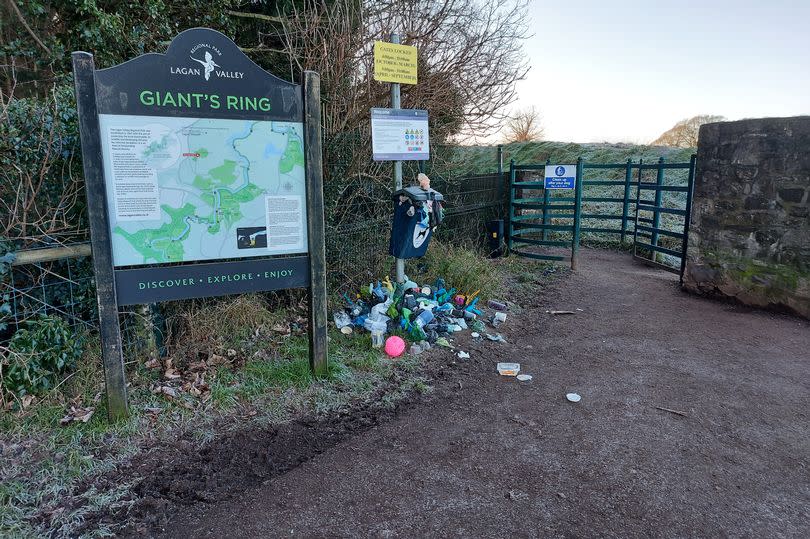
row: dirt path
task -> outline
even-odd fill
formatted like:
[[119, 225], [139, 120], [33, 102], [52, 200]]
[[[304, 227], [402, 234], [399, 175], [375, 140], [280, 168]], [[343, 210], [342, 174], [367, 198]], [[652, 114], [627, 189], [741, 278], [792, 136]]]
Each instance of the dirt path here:
[[[374, 536], [379, 537], [470, 536], [502, 537], [573, 536], [810, 536], [810, 377], [810, 323], [681, 294], [673, 276], [635, 264], [627, 255], [585, 250], [581, 271], [534, 301], [519, 319], [512, 317], [509, 344], [469, 343], [470, 364], [438, 387], [433, 398], [413, 406], [380, 425], [348, 439], [283, 474], [247, 491], [234, 490], [226, 500], [181, 507], [163, 530], [166, 537]], [[527, 384], [500, 377], [493, 371], [496, 360], [517, 360], [535, 379]], [[549, 316], [545, 309], [584, 309], [573, 316]], [[563, 395], [571, 390], [582, 394], [582, 402], [571, 405]], [[686, 412], [686, 417], [659, 410], [658, 406]]]

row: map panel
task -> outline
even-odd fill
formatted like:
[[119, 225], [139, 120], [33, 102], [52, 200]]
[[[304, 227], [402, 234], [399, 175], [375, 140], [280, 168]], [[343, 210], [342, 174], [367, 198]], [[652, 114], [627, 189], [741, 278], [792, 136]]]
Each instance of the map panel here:
[[303, 124], [294, 122], [115, 115], [100, 114], [99, 118], [114, 261], [114, 266], [126, 266], [300, 253], [307, 252], [306, 221], [306, 188], [304, 171]]

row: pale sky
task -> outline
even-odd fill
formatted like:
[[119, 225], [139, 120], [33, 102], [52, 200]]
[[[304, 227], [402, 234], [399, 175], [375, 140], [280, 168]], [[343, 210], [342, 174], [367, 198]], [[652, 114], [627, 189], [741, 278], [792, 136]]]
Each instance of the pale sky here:
[[810, 0], [534, 0], [530, 10], [534, 35], [524, 45], [531, 67], [527, 80], [518, 83], [519, 100], [514, 108], [537, 107], [542, 112], [546, 140], [584, 142], [625, 142], [648, 143], [682, 119], [701, 114], [723, 115], [729, 119], [810, 114]]

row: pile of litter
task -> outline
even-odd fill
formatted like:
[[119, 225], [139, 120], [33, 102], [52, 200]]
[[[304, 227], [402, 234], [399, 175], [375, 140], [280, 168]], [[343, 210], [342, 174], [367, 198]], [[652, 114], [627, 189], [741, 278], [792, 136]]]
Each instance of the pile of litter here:
[[[486, 305], [495, 311], [488, 319], [480, 303], [479, 290], [467, 294], [448, 286], [441, 277], [434, 283], [420, 286], [415, 282], [406, 278], [406, 282], [393, 284], [388, 277], [382, 281], [371, 283], [353, 298], [344, 293], [345, 307], [335, 312], [333, 317], [336, 327], [346, 335], [358, 330], [370, 331], [372, 338], [372, 345], [377, 348], [386, 347], [386, 351], [404, 352], [404, 347], [400, 347], [395, 335], [390, 347], [384, 335], [394, 333], [405, 334], [413, 343], [408, 351], [413, 354], [418, 354], [434, 345], [449, 347], [453, 334], [471, 329], [474, 338], [479, 338], [483, 334], [492, 341], [507, 342], [500, 334], [490, 335], [485, 325], [486, 320], [494, 329], [506, 321], [507, 303], [491, 300]], [[465, 359], [468, 355], [464, 353], [459, 358]]]

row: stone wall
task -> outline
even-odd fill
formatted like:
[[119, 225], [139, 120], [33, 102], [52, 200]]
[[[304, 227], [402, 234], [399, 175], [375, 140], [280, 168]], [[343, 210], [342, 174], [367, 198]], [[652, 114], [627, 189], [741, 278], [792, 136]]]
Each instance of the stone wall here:
[[700, 128], [696, 179], [684, 287], [694, 292], [727, 296], [749, 305], [788, 309], [810, 319], [810, 116], [789, 118], [770, 118], [706, 124]]

